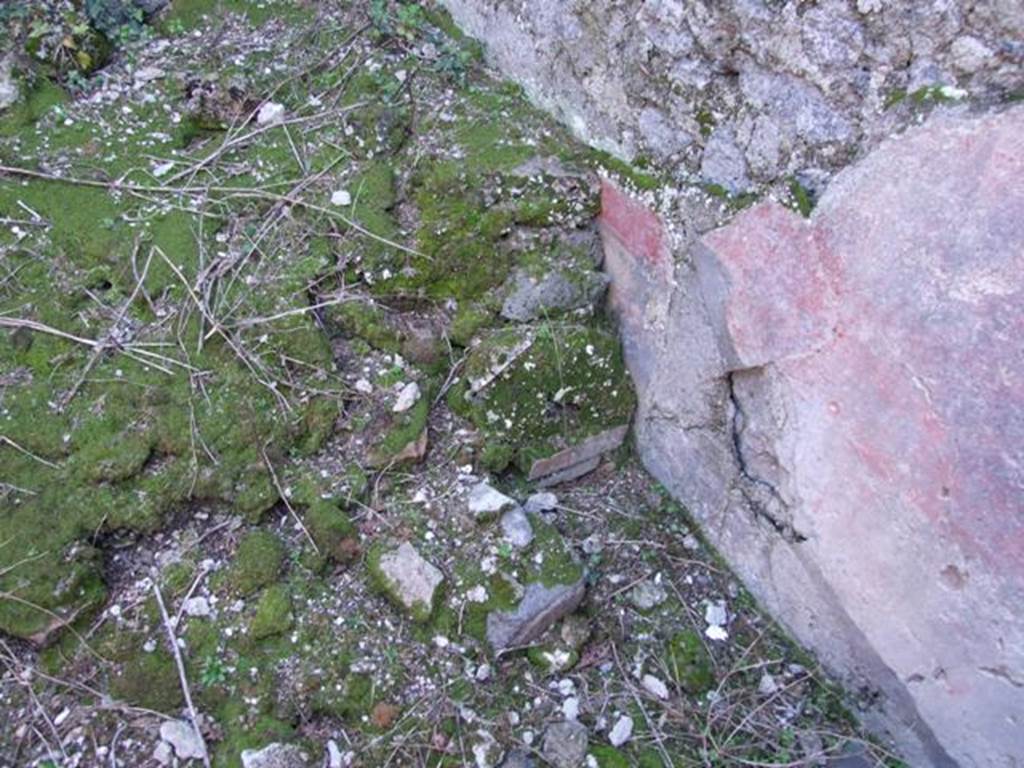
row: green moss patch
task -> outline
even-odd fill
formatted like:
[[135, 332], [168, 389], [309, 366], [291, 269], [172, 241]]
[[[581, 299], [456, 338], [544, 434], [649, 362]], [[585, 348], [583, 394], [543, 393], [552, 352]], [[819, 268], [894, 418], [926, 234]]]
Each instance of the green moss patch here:
[[407, 411], [400, 413], [387, 412], [372, 426], [371, 445], [368, 457], [369, 466], [378, 468], [400, 463], [417, 460], [423, 456], [419, 449], [426, 439], [425, 432], [431, 404], [431, 387], [421, 385], [422, 390], [419, 400]]
[[116, 698], [129, 704], [166, 713], [173, 714], [184, 702], [177, 671], [174, 660], [169, 652], [160, 647], [150, 651], [145, 650], [141, 641], [133, 637], [122, 643], [119, 654], [124, 660], [110, 680], [110, 693]]
[[593, 756], [596, 761], [599, 768], [631, 768], [631, 764], [627, 757], [616, 748], [606, 745], [591, 745], [588, 749], [588, 753]]
[[317, 500], [312, 503], [304, 514], [305, 524], [321, 553], [328, 556], [336, 562], [344, 564], [353, 562], [361, 554], [357, 530], [346, 512], [326, 500]]
[[255, 640], [260, 640], [280, 634], [286, 631], [291, 627], [293, 619], [292, 614], [291, 596], [288, 587], [282, 584], [276, 584], [267, 588], [260, 596], [256, 604], [255, 613], [250, 624], [249, 631], [251, 637]]
[[233, 561], [225, 576], [226, 583], [233, 592], [242, 596], [250, 595], [275, 581], [279, 576], [284, 560], [284, 545], [277, 536], [265, 530], [256, 530], [246, 535], [240, 542]]
[[360, 301], [348, 301], [332, 307], [328, 313], [329, 321], [337, 326], [338, 331], [344, 335], [363, 339], [371, 346], [379, 350], [392, 353], [400, 352], [401, 340], [399, 334], [389, 323], [386, 312], [377, 305]]
[[452, 390], [448, 400], [453, 409], [471, 419], [487, 438], [488, 469], [501, 470], [512, 459], [525, 472], [535, 460], [546, 457], [606, 428], [629, 422], [636, 400], [615, 336], [594, 327], [563, 323], [543, 323], [535, 331], [512, 329], [495, 332], [473, 350], [467, 360], [463, 382]]
[[714, 687], [715, 677], [711, 659], [701, 639], [694, 631], [684, 630], [673, 636], [669, 642], [666, 657], [666, 665], [673, 678], [688, 692], [695, 695], [700, 695]]

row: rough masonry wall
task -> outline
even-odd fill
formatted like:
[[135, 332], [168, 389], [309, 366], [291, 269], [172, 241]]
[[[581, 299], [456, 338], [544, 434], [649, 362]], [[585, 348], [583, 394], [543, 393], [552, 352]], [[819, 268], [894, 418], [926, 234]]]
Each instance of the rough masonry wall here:
[[698, 175], [735, 193], [795, 175], [812, 192], [822, 187], [832, 173], [897, 128], [912, 122], [922, 109], [937, 101], [968, 101], [975, 105], [995, 103], [1024, 88], [1024, 5], [1017, 0], [918, 0], [689, 1], [675, 0], [442, 0], [463, 29], [486, 43], [490, 60], [525, 87], [531, 98], [557, 115], [585, 140], [625, 159], [647, 158], [655, 168], [672, 170], [678, 178]]
[[[1019, 1], [771, 0], [441, 0], [464, 30], [485, 42], [490, 60], [589, 143], [655, 171], [664, 186], [641, 201], [606, 181], [602, 225], [612, 306], [620, 318], [627, 360], [639, 391], [636, 442], [647, 467], [685, 502], [716, 546], [772, 613], [861, 695], [867, 722], [892, 737], [911, 766], [1024, 766], [1024, 408], [1024, 110], [1011, 105], [1024, 93], [1024, 5]], [[772, 201], [792, 195], [794, 179], [818, 206], [809, 221]], [[766, 200], [740, 213], [703, 191], [756, 194]]]

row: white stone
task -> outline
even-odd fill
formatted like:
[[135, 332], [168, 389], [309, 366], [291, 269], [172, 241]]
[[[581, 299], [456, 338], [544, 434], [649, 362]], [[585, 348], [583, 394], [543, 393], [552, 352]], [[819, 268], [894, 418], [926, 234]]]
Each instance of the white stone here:
[[208, 617], [211, 613], [211, 607], [209, 601], [206, 597], [199, 596], [190, 598], [184, 603], [184, 613], [191, 617]]
[[564, 700], [562, 704], [562, 712], [565, 719], [574, 721], [578, 719], [580, 706], [578, 697], [573, 696]]
[[257, 124], [262, 126], [273, 125], [284, 121], [285, 114], [285, 109], [284, 105], [277, 102], [267, 102], [261, 106], [257, 114]]
[[442, 572], [423, 558], [410, 543], [405, 542], [396, 549], [382, 554], [379, 563], [380, 573], [393, 585], [396, 599], [407, 609], [414, 612], [423, 611], [429, 612], [432, 608], [436, 590], [444, 580]]
[[725, 626], [728, 622], [728, 613], [724, 601], [720, 600], [712, 602], [708, 602], [705, 609], [705, 620], [709, 625], [718, 626]]
[[729, 637], [728, 632], [725, 628], [718, 625], [709, 625], [705, 631], [705, 636], [712, 640], [719, 641], [725, 641]]
[[152, 759], [159, 764], [163, 766], [169, 766], [173, 760], [173, 750], [170, 744], [162, 740], [157, 743], [152, 754]]
[[629, 599], [632, 604], [642, 611], [650, 610], [664, 602], [667, 598], [667, 593], [663, 587], [651, 580], [645, 580], [632, 589], [629, 594]]
[[341, 189], [333, 192], [331, 198], [331, 203], [336, 206], [342, 206], [342, 207], [351, 205], [352, 201], [351, 195], [347, 190]]
[[471, 489], [469, 494], [468, 505], [469, 512], [478, 518], [498, 513], [507, 508], [515, 506], [516, 502], [493, 488], [487, 482], [480, 482]]
[[345, 765], [343, 756], [336, 742], [332, 739], [327, 741], [326, 745], [328, 758], [328, 768], [344, 768]]
[[634, 725], [634, 721], [628, 716], [621, 716], [616, 722], [608, 736], [609, 741], [612, 746], [617, 748], [626, 743], [631, 737]]
[[766, 672], [762, 674], [758, 687], [758, 693], [762, 695], [769, 696], [777, 692], [779, 689], [778, 685], [775, 680], [774, 676]]
[[466, 598], [469, 602], [476, 603], [483, 603], [487, 602], [489, 596], [486, 588], [482, 585], [477, 585], [466, 592]]
[[356, 391], [362, 394], [371, 394], [373, 391], [373, 386], [366, 378], [360, 378], [353, 385]]
[[0, 59], [0, 110], [3, 110], [17, 102], [20, 96], [20, 90], [17, 82], [14, 76], [14, 64], [13, 55], [9, 54]]
[[953, 41], [950, 50], [953, 59], [954, 65], [963, 71], [972, 73], [984, 67], [994, 56], [993, 51], [980, 40], [971, 36], [962, 36]]
[[499, 762], [503, 756], [503, 750], [494, 737], [488, 731], [482, 730], [477, 731], [475, 742], [472, 747], [472, 751], [477, 768], [494, 768]]
[[669, 698], [669, 692], [665, 683], [657, 677], [649, 674], [645, 674], [641, 681], [643, 688], [650, 693], [660, 699], [665, 700]]
[[196, 732], [192, 724], [181, 720], [170, 720], [161, 724], [160, 731], [160, 738], [172, 746], [177, 757], [182, 760], [197, 759], [203, 759], [206, 754], [205, 747], [202, 739]]
[[493, 670], [489, 664], [484, 663], [479, 666], [474, 674], [474, 678], [479, 682], [485, 682], [490, 679]]
[[416, 382], [411, 382], [404, 385], [400, 391], [392, 409], [396, 413], [402, 413], [408, 411], [419, 401], [421, 394], [419, 386]]

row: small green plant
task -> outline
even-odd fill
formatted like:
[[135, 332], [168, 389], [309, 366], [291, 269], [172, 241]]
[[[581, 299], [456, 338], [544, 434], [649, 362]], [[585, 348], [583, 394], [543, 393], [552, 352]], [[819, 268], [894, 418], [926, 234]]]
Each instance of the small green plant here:
[[931, 104], [949, 103], [963, 100], [969, 95], [967, 91], [953, 85], [943, 84], [935, 84], [921, 87], [911, 92], [901, 88], [890, 91], [886, 96], [883, 103], [883, 109], [887, 110], [907, 101], [912, 107], [921, 107]]
[[216, 654], [209, 654], [204, 659], [200, 678], [200, 682], [205, 688], [224, 683], [227, 678], [227, 671], [223, 662]]
[[707, 109], [701, 109], [697, 113], [695, 118], [699, 126], [702, 137], [708, 138], [713, 131], [716, 124], [716, 121], [712, 113]]
[[86, 90], [88, 86], [88, 82], [85, 76], [78, 70], [71, 70], [66, 77], [66, 85], [71, 91], [81, 92]]
[[165, 27], [168, 36], [173, 37], [178, 37], [184, 35], [186, 30], [184, 24], [180, 18], [173, 18], [168, 21]]
[[389, 3], [385, 0], [372, 0], [369, 14], [371, 22], [378, 34], [385, 38], [394, 38], [410, 42], [423, 32], [427, 26], [427, 17], [423, 8], [418, 3], [404, 3], [398, 4], [393, 15], [389, 12]]
[[29, 16], [30, 10], [28, 4], [11, 3], [0, 6], [0, 24], [6, 24], [10, 22], [21, 21], [26, 20]]
[[369, 13], [372, 25], [379, 34], [386, 36], [391, 36], [391, 28], [390, 19], [387, 8], [387, 0], [372, 0]]
[[412, 40], [423, 30], [426, 25], [426, 16], [422, 7], [415, 3], [400, 6], [397, 8], [396, 16], [398, 33], [407, 40]]
[[93, 27], [111, 39], [119, 39], [121, 35], [128, 34], [123, 31], [125, 27], [140, 29], [144, 21], [144, 15], [142, 9], [136, 6], [129, 0], [84, 0], [84, 10]]
[[472, 51], [446, 43], [441, 50], [441, 54], [435, 63], [434, 68], [438, 73], [455, 81], [459, 84], [464, 84], [466, 77], [473, 59]]
[[792, 177], [789, 182], [789, 190], [792, 197], [793, 207], [805, 218], [809, 217], [814, 207], [815, 203], [810, 191], [801, 184], [798, 179]]

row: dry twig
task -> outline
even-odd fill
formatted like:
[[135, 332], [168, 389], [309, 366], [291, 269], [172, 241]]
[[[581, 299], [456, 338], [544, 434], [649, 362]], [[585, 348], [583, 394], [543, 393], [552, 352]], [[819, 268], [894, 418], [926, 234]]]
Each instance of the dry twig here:
[[195, 735], [203, 747], [203, 761], [205, 768], [210, 768], [211, 764], [207, 747], [199, 725], [198, 718], [194, 705], [174, 627], [172, 626], [158, 583], [158, 575], [153, 573], [153, 588], [164, 627], [167, 634], [177, 669], [180, 683]]

